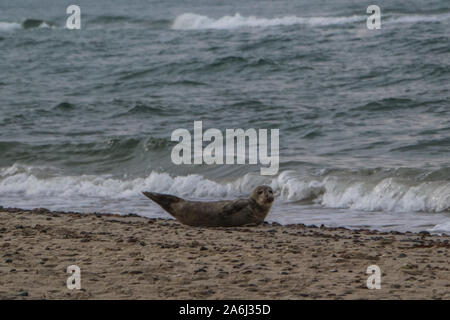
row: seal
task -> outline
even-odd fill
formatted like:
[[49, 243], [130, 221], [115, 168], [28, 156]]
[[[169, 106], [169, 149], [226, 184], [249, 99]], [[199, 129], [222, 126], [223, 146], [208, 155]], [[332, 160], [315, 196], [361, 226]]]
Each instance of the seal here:
[[248, 225], [257, 225], [262, 223], [270, 211], [274, 198], [272, 187], [266, 186], [258, 186], [253, 191], [249, 198], [244, 198], [233, 200], [207, 202], [193, 201], [186, 200], [172, 195], [149, 192], [143, 192], [144, 195], [154, 201], [166, 211], [180, 222], [189, 226], [206, 227], [230, 227]]

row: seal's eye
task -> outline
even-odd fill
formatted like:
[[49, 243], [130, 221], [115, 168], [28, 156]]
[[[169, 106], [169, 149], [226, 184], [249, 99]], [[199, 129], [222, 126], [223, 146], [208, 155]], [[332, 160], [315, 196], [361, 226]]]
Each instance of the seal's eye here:
[[263, 192], [263, 190], [259, 190], [258, 193], [260, 196]]
[[272, 194], [274, 192], [272, 190], [268, 190], [270, 191], [268, 192]]

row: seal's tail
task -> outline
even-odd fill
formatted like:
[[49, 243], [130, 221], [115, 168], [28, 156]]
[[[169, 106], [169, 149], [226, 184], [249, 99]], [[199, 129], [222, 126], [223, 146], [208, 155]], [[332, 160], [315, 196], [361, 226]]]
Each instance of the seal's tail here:
[[143, 192], [144, 195], [152, 200], [162, 207], [162, 208], [168, 212], [173, 215], [174, 213], [173, 209], [171, 205], [178, 202], [182, 201], [184, 200], [180, 198], [172, 195], [163, 194], [151, 192]]

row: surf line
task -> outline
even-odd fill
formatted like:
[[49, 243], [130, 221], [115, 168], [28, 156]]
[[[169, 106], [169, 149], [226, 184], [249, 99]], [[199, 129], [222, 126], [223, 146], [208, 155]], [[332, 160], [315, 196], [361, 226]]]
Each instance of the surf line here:
[[[260, 167], [260, 175], [274, 175], [278, 173], [279, 167], [279, 129], [270, 129], [270, 156], [268, 148], [268, 129], [255, 129], [251, 128], [244, 131], [244, 129], [225, 129], [225, 145], [224, 142], [224, 136], [220, 130], [215, 128], [211, 128], [203, 132], [203, 125], [202, 121], [194, 121], [194, 133], [192, 137], [188, 129], [180, 128], [172, 131], [171, 140], [179, 143], [172, 148], [171, 157], [172, 162], [177, 165], [186, 164], [204, 164], [211, 165], [216, 164], [220, 165], [224, 164], [247, 164], [246, 159], [248, 157], [248, 164], [258, 164], [258, 159], [260, 164], [268, 167]], [[203, 142], [209, 142], [203, 149]], [[246, 148], [246, 141], [248, 141], [248, 151]], [[192, 157], [192, 144], [193, 146], [193, 160]]]

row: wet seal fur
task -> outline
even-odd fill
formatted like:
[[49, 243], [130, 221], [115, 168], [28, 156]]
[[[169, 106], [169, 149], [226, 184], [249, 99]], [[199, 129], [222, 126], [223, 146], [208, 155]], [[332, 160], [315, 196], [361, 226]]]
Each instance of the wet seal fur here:
[[143, 194], [158, 204], [166, 211], [180, 222], [189, 226], [208, 227], [231, 227], [247, 225], [257, 225], [262, 223], [270, 211], [274, 199], [273, 190], [268, 186], [257, 186], [248, 199], [241, 199], [209, 202], [191, 201], [187, 200], [171, 195], [149, 192], [143, 192]]

